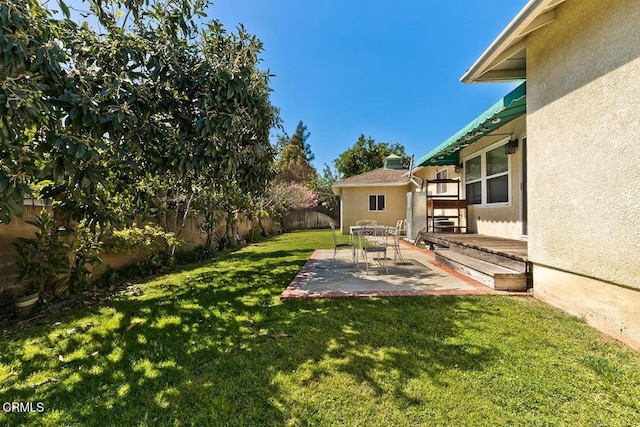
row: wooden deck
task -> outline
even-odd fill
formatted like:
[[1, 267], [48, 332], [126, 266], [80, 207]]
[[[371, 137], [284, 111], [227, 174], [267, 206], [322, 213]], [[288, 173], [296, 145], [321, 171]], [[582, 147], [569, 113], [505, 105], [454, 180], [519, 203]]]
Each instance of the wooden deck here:
[[507, 239], [489, 236], [474, 234], [450, 233], [423, 233], [418, 236], [416, 240], [423, 241], [428, 244], [434, 244], [448, 248], [452, 245], [457, 245], [507, 257], [519, 261], [528, 262], [528, 246], [526, 241]]

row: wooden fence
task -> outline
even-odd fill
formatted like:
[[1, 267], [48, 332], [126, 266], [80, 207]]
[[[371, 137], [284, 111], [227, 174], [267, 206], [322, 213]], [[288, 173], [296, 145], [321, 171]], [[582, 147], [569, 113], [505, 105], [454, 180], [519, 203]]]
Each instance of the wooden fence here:
[[282, 226], [285, 231], [315, 229], [320, 229], [329, 228], [330, 223], [337, 224], [339, 221], [339, 212], [330, 210], [321, 206], [312, 208], [293, 211], [284, 217], [282, 219]]

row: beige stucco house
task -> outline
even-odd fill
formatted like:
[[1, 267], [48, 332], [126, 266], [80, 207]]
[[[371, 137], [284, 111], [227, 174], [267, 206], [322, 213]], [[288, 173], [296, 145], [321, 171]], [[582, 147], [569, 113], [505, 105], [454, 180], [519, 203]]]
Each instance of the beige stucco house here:
[[[526, 155], [527, 149], [526, 126], [526, 85], [522, 83], [437, 147], [419, 159], [416, 163], [415, 175], [431, 180], [441, 176], [441, 170], [445, 171], [445, 178], [461, 180], [461, 191], [468, 204], [465, 222], [466, 228], [465, 232], [512, 239], [527, 239]], [[424, 211], [414, 209], [412, 222], [424, 225]], [[456, 191], [453, 184], [448, 184], [450, 188], [449, 193]], [[414, 198], [425, 199], [429, 196], [422, 194]]]
[[356, 225], [357, 220], [376, 220], [379, 224], [390, 225], [395, 225], [398, 220], [406, 218], [407, 206], [407, 193], [410, 189], [411, 182], [407, 175], [407, 170], [403, 165], [401, 156], [391, 155], [385, 159], [384, 166], [375, 170], [347, 178], [337, 182], [332, 186], [334, 193], [340, 197], [340, 225], [342, 234], [349, 234], [349, 227]]
[[[531, 0], [464, 75], [461, 81], [471, 83], [526, 79], [526, 202], [526, 227], [499, 225], [506, 234], [515, 234], [520, 227], [528, 237], [528, 258], [531, 263], [535, 296], [587, 320], [590, 324], [636, 348], [640, 348], [640, 146], [637, 140], [640, 133], [640, 0]], [[478, 211], [476, 227], [479, 232], [486, 226], [487, 213]], [[461, 151], [462, 159], [468, 159], [468, 151]], [[522, 204], [514, 199], [512, 205]]]

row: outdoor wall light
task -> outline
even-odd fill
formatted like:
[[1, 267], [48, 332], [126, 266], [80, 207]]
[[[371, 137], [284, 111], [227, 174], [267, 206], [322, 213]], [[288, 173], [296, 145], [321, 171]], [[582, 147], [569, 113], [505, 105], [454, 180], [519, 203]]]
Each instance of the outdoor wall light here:
[[518, 139], [512, 140], [510, 139], [505, 145], [505, 154], [513, 154], [516, 152], [518, 145]]
[[455, 165], [454, 169], [455, 173], [460, 173], [463, 169], [463, 164], [457, 164], [459, 165]]

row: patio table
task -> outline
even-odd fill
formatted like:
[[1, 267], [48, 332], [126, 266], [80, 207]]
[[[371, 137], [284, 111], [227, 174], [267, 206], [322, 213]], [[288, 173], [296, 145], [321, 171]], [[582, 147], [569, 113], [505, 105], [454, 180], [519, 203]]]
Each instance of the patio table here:
[[385, 235], [393, 230], [394, 232], [395, 230], [393, 227], [385, 225], [373, 225], [361, 226], [355, 225], [357, 226], [350, 226], [350, 239], [353, 243], [353, 236], [357, 234], [361, 230], [366, 229], [370, 230], [373, 229], [376, 235]]
[[[350, 240], [353, 245], [354, 235], [358, 234], [360, 230], [364, 229], [373, 230], [373, 237], [380, 237], [383, 239], [379, 239], [377, 243], [394, 249], [394, 264], [397, 264], [397, 259], [399, 258], [401, 262], [404, 262], [398, 239], [399, 239], [401, 230], [397, 227], [385, 225], [363, 225], [357, 226], [350, 226]], [[355, 260], [357, 264], [358, 257], [356, 250]], [[392, 244], [387, 240], [390, 238], [392, 239]]]

